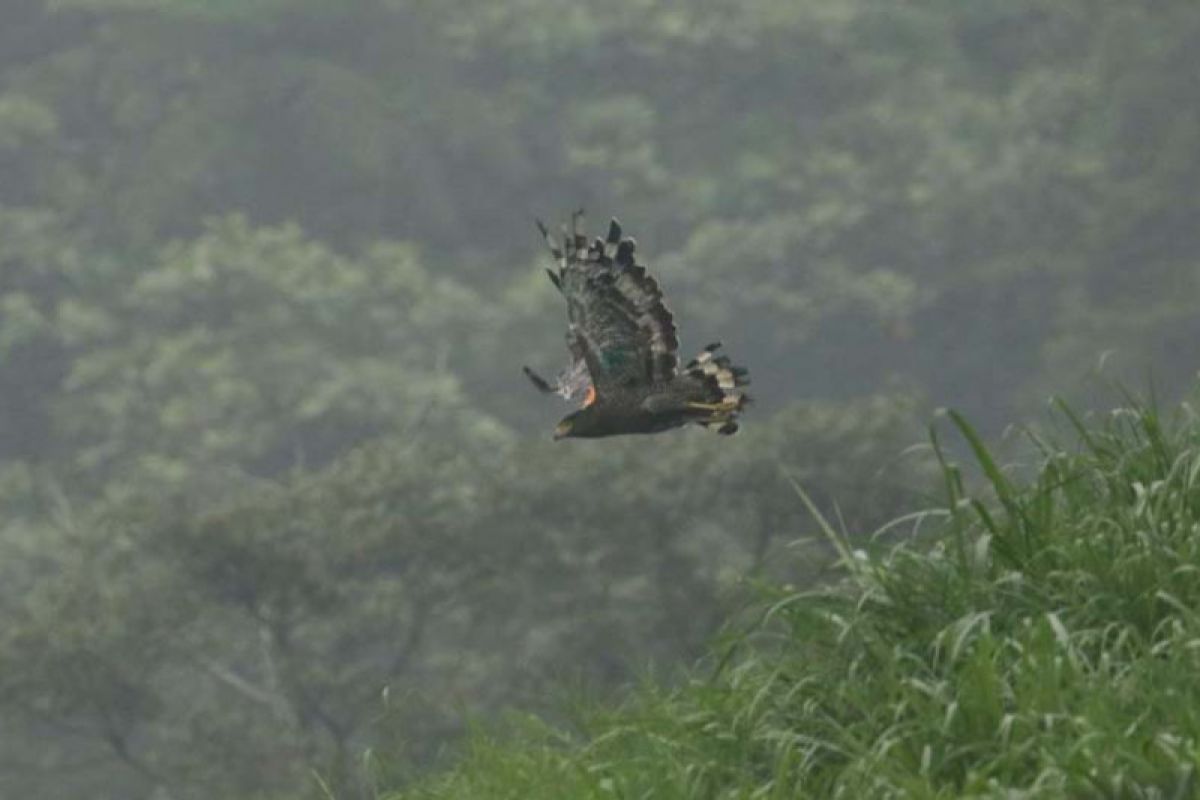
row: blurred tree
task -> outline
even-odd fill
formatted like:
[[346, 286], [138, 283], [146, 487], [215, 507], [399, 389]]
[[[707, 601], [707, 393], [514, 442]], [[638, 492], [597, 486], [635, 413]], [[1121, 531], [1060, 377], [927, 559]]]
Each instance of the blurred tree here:
[[1086, 208], [1088, 224], [1076, 246], [1083, 253], [1063, 302], [1061, 322], [1047, 346], [1046, 374], [1079, 374], [1094, 365], [1099, 352], [1113, 351], [1122, 374], [1142, 381], [1149, 372], [1161, 388], [1178, 395], [1191, 385], [1197, 371], [1196, 347], [1200, 331], [1194, 300], [1200, 290], [1200, 227], [1194, 223], [1200, 215], [1200, 154], [1192, 144], [1200, 134], [1200, 101], [1188, 77], [1200, 71], [1200, 58], [1191, 44], [1200, 33], [1200, 15], [1193, 6], [1132, 3], [1093, 21], [1096, 67], [1078, 78], [1088, 88], [1088, 104], [1078, 104], [1073, 121], [1079, 134], [1092, 144], [1088, 153], [1100, 178]]
[[119, 265], [106, 256], [89, 255], [88, 239], [69, 229], [54, 212], [0, 206], [0, 395], [3, 399], [3, 411], [0, 415], [0, 465], [15, 458], [33, 463], [48, 463], [70, 450], [70, 445], [54, 435], [53, 408], [62, 396], [62, 382], [73, 360], [93, 338], [105, 335], [114, 326], [109, 308], [125, 275]]
[[425, 272], [411, 247], [382, 244], [351, 260], [305, 238], [295, 226], [253, 230], [239, 216], [212, 221], [206, 234], [191, 242], [167, 245], [158, 264], [142, 271], [110, 310], [120, 322], [71, 364], [60, 405], [61, 426], [78, 448], [74, 467], [79, 475], [204, 489], [203, 480], [224, 486], [246, 474], [271, 475], [291, 466], [323, 464], [339, 452], [374, 435], [411, 427], [447, 432], [460, 423], [482, 430], [499, 427], [479, 411], [468, 412], [450, 366], [488, 330], [488, 311], [471, 291]]
[[101, 515], [66, 516], [36, 535], [10, 531], [8, 568], [23, 574], [0, 594], [0, 707], [30, 730], [56, 732], [64, 759], [90, 757], [113, 783], [143, 794], [157, 786], [175, 798], [299, 791], [313, 767], [345, 797], [368, 791], [357, 754], [383, 741], [422, 765], [462, 733], [462, 707], [477, 715], [515, 702], [547, 710], [546, 682], [575, 677], [608, 690], [628, 680], [649, 661], [665, 667], [696, 654], [740, 596], [736, 583], [746, 571], [805, 581], [825, 568], [830, 557], [816, 540], [789, 558], [790, 537], [809, 526], [780, 465], [785, 464], [824, 502], [853, 488], [862, 500], [849, 522], [868, 527], [889, 515], [922, 481], [894, 485], [876, 475], [909, 436], [910, 407], [880, 398], [843, 408], [797, 408], [732, 443], [697, 429], [655, 441], [632, 439], [601, 449], [423, 429], [368, 444], [317, 473], [298, 473], [280, 484], [258, 482], [225, 501], [199, 503], [191, 490], [166, 499], [148, 486]]
[[[424, 261], [488, 291], [503, 289], [534, 237], [514, 236], [534, 213], [576, 206], [619, 210], [661, 256], [686, 266], [682, 288], [707, 299], [719, 288], [723, 313], [753, 318], [745, 338], [766, 364], [792, 359], [803, 344], [803, 369], [769, 387], [772, 392], [852, 397], [894, 372], [910, 375], [934, 394], [1002, 423], [1066, 361], [1093, 360], [1096, 331], [1111, 325], [1107, 342], [1178, 365], [1187, 355], [1153, 343], [1187, 338], [1169, 304], [1177, 292], [1195, 187], [1194, 110], [1186, 43], [1198, 17], [1192, 3], [1105, 5], [1024, 0], [999, 7], [939, 2], [900, 7], [857, 0], [823, 3], [692, 4], [685, 8], [636, 0], [604, 3], [359, 0], [336, 6], [293, 0], [236, 4], [197, 0], [59, 0], [50, 14], [25, 5], [16, 20], [46, 34], [44, 50], [6, 68], [0, 142], [19, 142], [0, 192], [25, 205], [48, 206], [101, 241], [148, 259], [164, 236], [194, 236], [204, 215], [240, 210], [257, 224], [297, 220], [309, 234], [346, 246], [385, 237], [421, 241]], [[1161, 310], [1143, 317], [1148, 337], [1118, 335], [1137, 314], [1108, 305], [1111, 293]], [[1130, 258], [1137, 258], [1149, 297], [1120, 289]], [[738, 252], [704, 249], [725, 233]], [[768, 247], [745, 258], [751, 240]]]

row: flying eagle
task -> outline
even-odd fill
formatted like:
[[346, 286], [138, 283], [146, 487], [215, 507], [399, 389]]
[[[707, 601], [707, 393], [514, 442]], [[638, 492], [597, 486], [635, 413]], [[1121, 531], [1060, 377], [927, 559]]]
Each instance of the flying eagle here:
[[580, 229], [581, 211], [572, 215], [571, 231], [563, 230], [561, 241], [555, 241], [540, 220], [536, 223], [557, 262], [558, 269], [546, 271], [567, 302], [568, 318], [567, 344], [572, 361], [552, 384], [526, 366], [523, 371], [540, 391], [582, 402], [582, 407], [565, 417], [555, 429], [554, 437], [598, 437], [638, 433], [654, 433], [695, 423], [728, 435], [738, 431], [737, 417], [749, 399], [739, 388], [749, 383], [746, 369], [732, 366], [727, 356], [715, 355], [721, 343], [713, 343], [680, 369], [677, 356], [678, 340], [672, 315], [665, 307], [659, 285], [636, 260], [634, 238], [622, 238], [622, 228], [615, 218], [611, 220], [607, 237], [589, 242]]

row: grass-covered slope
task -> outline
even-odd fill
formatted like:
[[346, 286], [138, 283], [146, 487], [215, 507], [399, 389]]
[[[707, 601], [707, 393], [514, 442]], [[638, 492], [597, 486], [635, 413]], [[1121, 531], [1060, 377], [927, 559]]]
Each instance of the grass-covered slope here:
[[953, 417], [985, 479], [977, 493], [945, 459], [945, 506], [924, 516], [924, 534], [894, 546], [895, 530], [880, 537], [877, 554], [843, 551], [849, 577], [842, 586], [805, 593], [780, 592], [764, 606], [762, 621], [686, 685], [675, 689], [642, 688], [623, 708], [589, 713], [579, 730], [567, 735], [531, 721], [500, 736], [481, 736], [458, 768], [388, 798], [554, 799], [571, 798], [712, 798], [1037, 797], [1188, 798], [1197, 791], [1195, 772], [1200, 756], [1200, 426], [1188, 413], [1167, 427], [1147, 408], [1127, 408], [1085, 425], [1065, 410], [1077, 441], [1063, 446], [1035, 438], [1043, 456], [1032, 479], [1022, 481], [1000, 468], [968, 426]]

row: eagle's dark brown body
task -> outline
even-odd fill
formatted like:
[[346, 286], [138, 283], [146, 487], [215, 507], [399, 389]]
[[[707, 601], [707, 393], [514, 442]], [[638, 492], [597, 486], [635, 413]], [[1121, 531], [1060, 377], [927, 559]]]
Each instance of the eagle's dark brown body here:
[[606, 396], [604, 402], [595, 402], [571, 414], [565, 419], [571, 422], [564, 430], [565, 435], [591, 438], [623, 434], [656, 433], [697, 421], [697, 412], [688, 409], [687, 404], [690, 398], [702, 396], [702, 387], [694, 384], [686, 385], [678, 380], [673, 382], [619, 389]]
[[635, 241], [621, 236], [621, 225], [613, 218], [606, 239], [591, 242], [578, 230], [579, 214], [573, 216], [571, 232], [564, 231], [561, 243], [553, 241], [543, 225], [538, 225], [558, 262], [558, 271], [548, 271], [553, 282], [567, 300], [569, 325], [567, 341], [573, 361], [553, 385], [526, 367], [525, 372], [539, 389], [572, 399], [584, 396], [583, 407], [564, 418], [555, 430], [555, 437], [598, 437], [638, 433], [655, 433], [695, 422], [727, 435], [737, 431], [737, 416], [749, 399], [739, 389], [747, 383], [746, 370], [732, 366], [727, 357], [714, 355], [720, 344], [713, 343], [682, 368], [678, 366], [676, 330], [671, 313], [665, 307], [658, 284], [635, 259]]

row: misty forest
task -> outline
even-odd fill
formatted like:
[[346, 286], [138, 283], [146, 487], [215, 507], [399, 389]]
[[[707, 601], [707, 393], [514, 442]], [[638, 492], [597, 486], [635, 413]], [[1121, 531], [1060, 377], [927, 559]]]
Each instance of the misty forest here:
[[[1191, 407], [1200, 358], [1200, 5], [1193, 0], [426, 0], [5, 0], [0, 6], [0, 798], [28, 800], [416, 800], [420, 798], [1189, 798], [1200, 782], [1200, 425]], [[533, 220], [555, 229], [581, 207], [593, 236], [617, 216], [676, 318], [681, 364], [714, 339], [754, 379], [736, 436], [692, 426], [648, 435], [554, 441], [555, 426], [574, 406], [535, 390], [521, 367], [552, 376], [568, 359], [566, 305], [545, 272], [555, 264]]]

